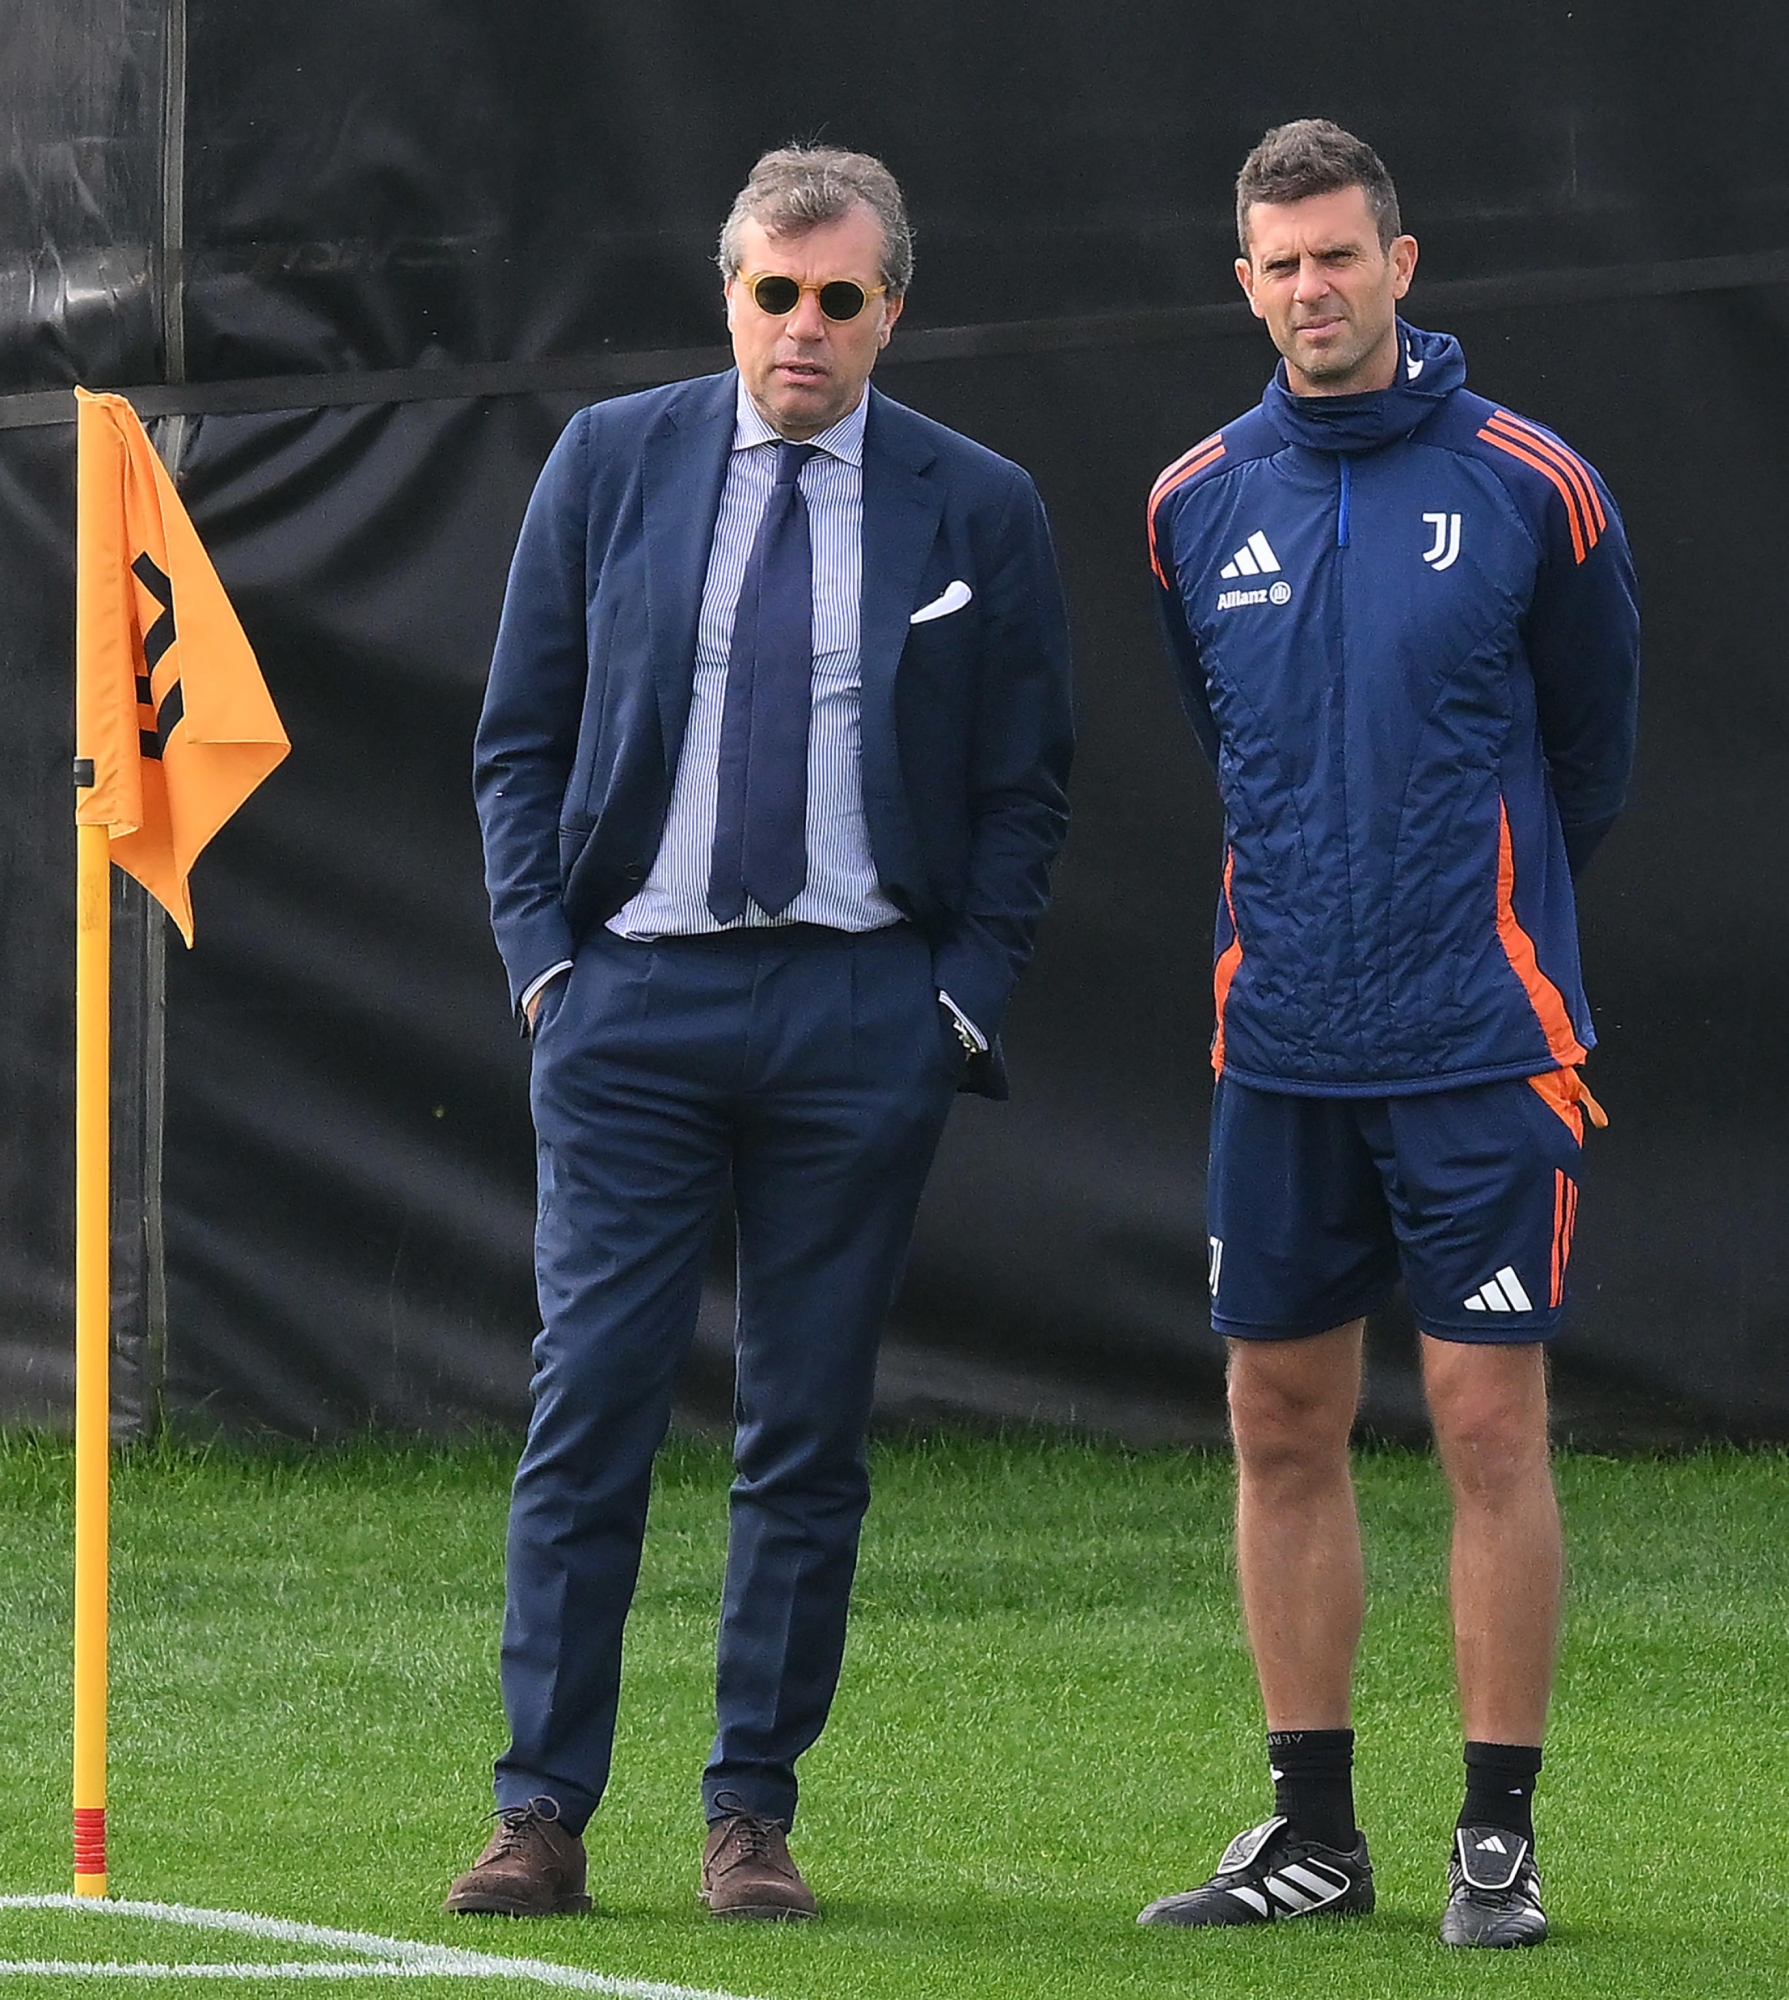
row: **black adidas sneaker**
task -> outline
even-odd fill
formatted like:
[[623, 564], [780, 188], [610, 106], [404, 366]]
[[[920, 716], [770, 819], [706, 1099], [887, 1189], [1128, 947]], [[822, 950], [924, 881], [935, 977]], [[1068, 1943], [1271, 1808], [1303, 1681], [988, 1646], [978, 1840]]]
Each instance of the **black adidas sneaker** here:
[[1503, 1948], [1537, 1945], [1545, 1940], [1549, 1930], [1541, 1899], [1541, 1882], [1533, 1863], [1531, 1843], [1521, 1835], [1481, 1825], [1458, 1828], [1448, 1870], [1449, 1900], [1440, 1924], [1440, 1939], [1446, 1945]]
[[1359, 1835], [1352, 1850], [1342, 1851], [1293, 1837], [1284, 1817], [1276, 1817], [1235, 1837], [1226, 1849], [1212, 1878], [1197, 1888], [1158, 1899], [1138, 1914], [1138, 1924], [1195, 1927], [1253, 1924], [1311, 1915], [1363, 1915], [1373, 1911], [1375, 1900], [1373, 1874], [1364, 1835]]

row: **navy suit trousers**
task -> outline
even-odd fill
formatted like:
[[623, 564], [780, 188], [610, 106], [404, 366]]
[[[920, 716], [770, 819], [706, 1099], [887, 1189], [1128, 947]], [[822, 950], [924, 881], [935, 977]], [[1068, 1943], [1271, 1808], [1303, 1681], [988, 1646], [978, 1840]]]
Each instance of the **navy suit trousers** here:
[[639, 943], [599, 930], [580, 947], [573, 970], [545, 994], [535, 1030], [532, 1102], [539, 1143], [538, 1281], [543, 1330], [536, 1341], [532, 1423], [512, 1494], [501, 1677], [512, 1742], [495, 1769], [499, 1807], [550, 1796], [573, 1831], [595, 1810], [609, 1775], [625, 1619], [637, 1577], [653, 1458], [667, 1428], [673, 1379], [693, 1336], [710, 1237], [730, 1184], [738, 1232], [736, 1444], [717, 1670], [717, 1731], [703, 1785], [706, 1816], [741, 1810], [789, 1823], [796, 1807], [795, 1761], [820, 1735], [836, 1687], [868, 1483], [864, 1447], [881, 1325], [903, 1269], [917, 1203], [963, 1064], [939, 1007], [929, 946], [906, 925], [855, 936], [802, 926]]

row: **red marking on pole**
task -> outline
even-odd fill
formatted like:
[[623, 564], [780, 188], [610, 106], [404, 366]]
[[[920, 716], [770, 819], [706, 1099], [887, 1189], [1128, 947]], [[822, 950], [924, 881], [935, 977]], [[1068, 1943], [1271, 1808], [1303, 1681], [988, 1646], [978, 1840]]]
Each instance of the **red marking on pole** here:
[[105, 1808], [74, 1808], [74, 1828], [75, 1872], [79, 1875], [103, 1875], [107, 1872]]

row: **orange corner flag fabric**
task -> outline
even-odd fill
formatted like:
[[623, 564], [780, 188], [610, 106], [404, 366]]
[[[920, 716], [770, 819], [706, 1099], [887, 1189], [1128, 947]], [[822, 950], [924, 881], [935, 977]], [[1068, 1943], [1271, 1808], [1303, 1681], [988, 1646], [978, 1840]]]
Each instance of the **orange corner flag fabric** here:
[[289, 751], [289, 743], [244, 633], [187, 515], [134, 410], [123, 397], [78, 391], [78, 467], [76, 753], [94, 764], [94, 785], [78, 794], [76, 823], [104, 825], [109, 832], [111, 857], [165, 906], [190, 946], [194, 935], [187, 873], [210, 839]]

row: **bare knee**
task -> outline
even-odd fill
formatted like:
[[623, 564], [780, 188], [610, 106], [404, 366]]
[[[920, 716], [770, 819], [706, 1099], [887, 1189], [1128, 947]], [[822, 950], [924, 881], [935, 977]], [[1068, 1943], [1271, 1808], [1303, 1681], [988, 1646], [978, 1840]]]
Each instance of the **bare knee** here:
[[1441, 1461], [1457, 1500], [1498, 1507], [1532, 1494], [1539, 1484], [1551, 1488], [1544, 1358], [1539, 1346], [1468, 1348], [1424, 1339], [1425, 1381]]
[[1544, 1420], [1537, 1424], [1528, 1413], [1497, 1406], [1479, 1406], [1455, 1412], [1445, 1430], [1437, 1423], [1437, 1436], [1444, 1467], [1456, 1497], [1496, 1506], [1529, 1492], [1537, 1482], [1550, 1481], [1548, 1446]]
[[1228, 1382], [1230, 1423], [1239, 1466], [1247, 1479], [1279, 1485], [1323, 1482], [1346, 1466], [1349, 1438], [1359, 1394], [1359, 1325], [1302, 1341], [1266, 1343], [1232, 1342]]

